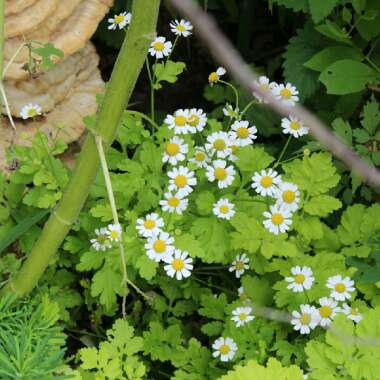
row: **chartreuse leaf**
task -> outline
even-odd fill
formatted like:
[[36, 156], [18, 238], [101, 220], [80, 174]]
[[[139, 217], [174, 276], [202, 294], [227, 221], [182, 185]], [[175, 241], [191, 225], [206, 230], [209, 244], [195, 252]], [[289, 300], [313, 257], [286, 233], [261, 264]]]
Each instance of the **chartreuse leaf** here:
[[225, 309], [227, 305], [227, 300], [226, 295], [223, 293], [217, 297], [212, 294], [206, 295], [201, 296], [201, 306], [202, 306], [199, 310], [199, 314], [206, 317], [218, 320], [225, 320]]
[[136, 380], [144, 378], [146, 371], [146, 367], [136, 354], [143, 350], [143, 338], [134, 336], [134, 330], [126, 320], [117, 319], [111, 329], [107, 331], [107, 340], [100, 343], [99, 348], [94, 347], [81, 349], [79, 352], [81, 363], [80, 367], [86, 375], [95, 375], [94, 379], [125, 380]]
[[182, 73], [186, 66], [185, 62], [174, 62], [169, 60], [164, 63], [157, 63], [153, 65], [153, 71], [155, 78], [154, 89], [161, 89], [162, 87], [161, 82], [165, 81], [170, 83], [174, 83], [178, 80], [178, 76]]
[[328, 195], [318, 195], [313, 197], [304, 205], [304, 209], [308, 214], [316, 216], [325, 217], [330, 213], [339, 209], [342, 207], [342, 203], [338, 199]]
[[328, 16], [334, 8], [339, 2], [339, 0], [326, 0], [322, 1], [318, 0], [309, 0], [310, 13], [311, 13], [312, 18], [315, 23], [318, 23]]
[[352, 47], [345, 46], [341, 45], [327, 47], [317, 53], [310, 59], [304, 63], [304, 66], [310, 69], [320, 72], [324, 71], [330, 65], [339, 60], [346, 59], [351, 59], [357, 61], [361, 61], [363, 58], [361, 51]]
[[266, 168], [274, 161], [274, 157], [268, 154], [262, 147], [247, 146], [239, 149], [236, 154], [237, 158], [236, 164], [239, 169], [244, 172], [245, 171], [254, 172], [259, 171]]
[[302, 158], [304, 160], [295, 160], [288, 164], [282, 165], [291, 182], [297, 184], [301, 190], [306, 192], [310, 196], [315, 196], [327, 192], [338, 184], [340, 177], [336, 172], [336, 169], [332, 162], [332, 156], [328, 153], [323, 152], [319, 153], [315, 153], [310, 156]]
[[[344, 95], [358, 92], [364, 89], [367, 83], [375, 79], [376, 75], [375, 71], [369, 66], [355, 60], [349, 59], [343, 59], [335, 62], [324, 69], [319, 78], [319, 79], [326, 87], [328, 94], [339, 95]], [[346, 80], [349, 76], [350, 80]]]
[[55, 57], [62, 58], [64, 57], [64, 52], [61, 50], [57, 48], [51, 43], [50, 44], [49, 42], [42, 45], [44, 46], [36, 48], [31, 48], [32, 52], [40, 56], [42, 61], [41, 66], [42, 69], [45, 70], [52, 68], [55, 64], [51, 57]]
[[303, 380], [303, 373], [301, 369], [297, 366], [293, 365], [289, 367], [283, 367], [281, 363], [274, 358], [269, 358], [266, 367], [259, 365], [256, 361], [252, 360], [248, 361], [247, 364], [243, 365], [236, 366], [232, 371], [230, 371], [225, 375], [219, 378], [221, 380], [251, 380], [255, 378], [262, 380], [273, 380], [277, 379], [286, 380]]

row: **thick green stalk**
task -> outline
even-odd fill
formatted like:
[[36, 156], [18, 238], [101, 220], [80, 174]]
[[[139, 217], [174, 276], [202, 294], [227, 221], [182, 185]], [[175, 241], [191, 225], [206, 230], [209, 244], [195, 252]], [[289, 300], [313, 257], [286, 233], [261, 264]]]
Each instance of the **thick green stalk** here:
[[[77, 161], [72, 177], [59, 204], [45, 225], [39, 238], [21, 269], [15, 278], [11, 280], [2, 292], [12, 292], [20, 296], [28, 293], [35, 287], [46, 268], [67, 234], [77, 219], [78, 215], [86, 200], [90, 188], [96, 176], [99, 166], [99, 159], [94, 135], [90, 134], [87, 137]], [[154, 37], [160, 0], [134, 0], [132, 9], [133, 17], [131, 25], [118, 57], [99, 112], [94, 134], [101, 136], [105, 150], [110, 145], [114, 138], [123, 112], [127, 105], [136, 82], [145, 60], [149, 46]]]

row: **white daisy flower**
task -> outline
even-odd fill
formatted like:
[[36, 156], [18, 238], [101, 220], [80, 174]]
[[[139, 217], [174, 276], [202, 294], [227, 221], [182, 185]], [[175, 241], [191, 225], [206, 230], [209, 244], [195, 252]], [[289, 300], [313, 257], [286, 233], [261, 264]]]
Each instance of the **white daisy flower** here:
[[136, 228], [141, 236], [146, 237], [151, 237], [154, 235], [158, 234], [164, 226], [164, 222], [162, 218], [156, 213], [150, 213], [152, 214], [147, 214], [144, 219], [141, 218], [137, 219], [136, 225], [137, 224]]
[[294, 277], [286, 277], [285, 280], [290, 284], [286, 287], [294, 292], [302, 292], [305, 290], [309, 290], [312, 286], [315, 279], [312, 271], [310, 267], [305, 266], [301, 267], [300, 266], [296, 266], [291, 268], [291, 272]]
[[193, 268], [192, 264], [193, 260], [189, 255], [187, 251], [182, 251], [176, 248], [173, 255], [163, 260], [168, 264], [163, 267], [169, 277], [173, 277], [175, 276], [177, 280], [182, 280], [182, 278], [186, 278], [190, 276]]
[[245, 253], [244, 253], [240, 255], [237, 255], [235, 259], [232, 263], [228, 270], [231, 272], [235, 272], [235, 274], [236, 278], [240, 278], [241, 275], [244, 274], [245, 270], [249, 270], [249, 259]]
[[355, 291], [354, 282], [348, 276], [344, 278], [340, 275], [334, 275], [336, 276], [329, 277], [327, 281], [327, 286], [331, 291], [330, 297], [331, 297], [338, 301], [344, 301], [351, 298], [351, 293]]
[[129, 25], [131, 21], [132, 15], [131, 13], [123, 12], [113, 17], [108, 19], [108, 23], [110, 24], [108, 27], [109, 30], [116, 30], [118, 27], [121, 31], [127, 25]]
[[337, 308], [337, 302], [332, 299], [333, 298], [324, 297], [319, 299], [319, 302], [321, 306], [318, 310], [319, 316], [319, 322], [320, 326], [325, 327], [330, 325], [332, 321], [336, 314], [341, 310], [338, 306]]
[[270, 206], [270, 212], [266, 211], [262, 215], [268, 219], [263, 221], [263, 225], [272, 233], [276, 235], [280, 233], [283, 233], [289, 230], [291, 223], [292, 225], [291, 212], [284, 207], [280, 207], [276, 205], [272, 205], [274, 206]]
[[[257, 81], [253, 82], [258, 86], [259, 86], [262, 91], [268, 93], [271, 91], [276, 84], [275, 82], [270, 82], [269, 78], [265, 76], [260, 76]], [[262, 103], [266, 103], [266, 101], [256, 92], [252, 92], [253, 96], [260, 102]]]
[[246, 302], [244, 301], [249, 301], [249, 297], [248, 296], [244, 290], [244, 287], [242, 286], [238, 288], [238, 294], [241, 301]]
[[196, 186], [197, 182], [194, 171], [189, 170], [187, 167], [181, 166], [177, 168], [175, 166], [172, 170], [167, 173], [170, 179], [169, 182], [169, 191], [177, 191], [178, 196], [184, 197], [190, 194], [193, 190], [192, 186]]
[[220, 357], [221, 362], [226, 362], [232, 360], [235, 355], [238, 348], [236, 344], [233, 339], [228, 337], [226, 338], [220, 337], [213, 343], [212, 348], [214, 349], [213, 356], [214, 357]]
[[111, 241], [115, 241], [117, 242], [121, 240], [122, 229], [120, 225], [118, 224], [109, 224], [107, 227], [107, 232], [108, 236]]
[[260, 171], [262, 172], [255, 172], [252, 178], [253, 182], [251, 186], [257, 193], [263, 196], [272, 196], [272, 197], [276, 194], [277, 190], [277, 186], [281, 183], [281, 176], [277, 172], [270, 168], [271, 169], [265, 170]]
[[189, 162], [195, 163], [199, 168], [206, 168], [208, 165], [208, 163], [210, 160], [204, 148], [202, 147], [195, 147], [195, 152], [193, 157], [189, 159]]
[[278, 84], [274, 85], [272, 91], [275, 96], [277, 99], [282, 101], [286, 104], [290, 106], [294, 106], [297, 101], [298, 103], [299, 99], [298, 95], [299, 93], [295, 86], [294, 86], [290, 83], [286, 83], [286, 85], [282, 84]]
[[187, 37], [191, 35], [193, 27], [191, 23], [188, 21], [181, 19], [180, 21], [176, 20], [170, 22], [170, 26], [171, 30], [176, 36], [180, 36]]
[[188, 112], [187, 123], [191, 128], [195, 128], [197, 132], [202, 132], [204, 128], [207, 123], [207, 117], [203, 110], [201, 109], [192, 108], [192, 109], [187, 110]]
[[169, 129], [174, 129], [174, 133], [177, 134], [181, 134], [194, 133], [196, 132], [196, 128], [191, 126], [187, 123], [189, 114], [189, 110], [186, 110], [180, 109], [176, 111], [175, 111], [173, 115], [169, 115], [165, 118], [164, 123], [167, 124]]
[[185, 211], [188, 205], [188, 199], [185, 198], [181, 196], [177, 193], [176, 194], [172, 194], [172, 192], [168, 192], [164, 194], [165, 199], [164, 200], [160, 200], [159, 204], [161, 205], [163, 211], [167, 211], [171, 213], [177, 212], [175, 213], [179, 214], [183, 214], [184, 209]]
[[213, 212], [215, 216], [222, 219], [226, 219], [228, 220], [232, 218], [235, 213], [234, 206], [234, 204], [230, 202], [227, 198], [223, 198], [213, 204]]
[[164, 154], [162, 158], [162, 162], [167, 162], [173, 165], [175, 165], [179, 162], [185, 160], [186, 156], [185, 156], [188, 152], [188, 145], [184, 143], [184, 140], [176, 136], [174, 136], [166, 145]]
[[227, 103], [223, 109], [223, 114], [227, 117], [228, 117], [236, 119], [239, 117], [239, 108], [235, 108], [234, 110], [233, 106]]
[[206, 150], [210, 152], [211, 155], [216, 154], [218, 158], [224, 158], [231, 154], [232, 150], [231, 149], [232, 142], [230, 136], [225, 132], [215, 132], [213, 133], [207, 137], [207, 142], [205, 145]]
[[309, 334], [311, 330], [312, 330], [317, 326], [319, 322], [319, 318], [317, 309], [313, 306], [308, 305], [303, 303], [300, 307], [300, 312], [296, 311], [292, 311], [293, 320], [292, 318], [291, 323], [294, 327], [294, 330], [298, 331], [299, 330], [301, 334]]
[[283, 206], [289, 210], [293, 212], [297, 210], [299, 206], [300, 197], [300, 193], [297, 186], [291, 183], [281, 182], [278, 186], [278, 188], [275, 194], [275, 198], [277, 199], [277, 203], [279, 206]]
[[351, 308], [348, 304], [344, 303], [340, 311], [346, 315], [347, 315], [347, 318], [355, 322], [355, 323], [359, 323], [362, 319], [362, 316], [359, 311], [358, 308], [352, 307]]
[[42, 109], [39, 105], [30, 103], [28, 104], [23, 106], [20, 113], [20, 117], [25, 120], [29, 118], [33, 118], [42, 114]]
[[154, 41], [151, 44], [149, 49], [149, 53], [153, 56], [154, 56], [158, 59], [162, 58], [169, 55], [171, 52], [172, 48], [172, 44], [170, 41], [166, 41], [165, 37], [156, 37]]
[[173, 255], [174, 249], [173, 242], [174, 244], [174, 238], [170, 236], [167, 232], [160, 231], [159, 233], [149, 238], [145, 246], [146, 252], [149, 258], [157, 262], [168, 259]]
[[255, 318], [251, 313], [252, 313], [252, 308], [250, 307], [238, 307], [232, 311], [232, 316], [231, 320], [235, 322], [237, 328], [238, 327], [242, 326], [245, 324], [251, 321]]
[[281, 121], [281, 125], [284, 134], [289, 134], [297, 138], [301, 136], [305, 135], [309, 133], [309, 129], [304, 125], [302, 121], [293, 116], [289, 116], [289, 118], [283, 118]]
[[102, 228], [98, 229], [95, 229], [95, 233], [97, 236], [96, 238], [90, 239], [90, 242], [93, 248], [98, 251], [104, 251], [107, 249], [112, 247], [112, 245], [108, 235], [107, 230], [106, 228]]
[[220, 80], [220, 77], [226, 74], [226, 72], [225, 68], [221, 67], [220, 67], [214, 72], [210, 73], [209, 77], [208, 78], [209, 83], [212, 85], [216, 83]]
[[249, 122], [247, 121], [235, 121], [232, 125], [231, 127], [232, 131], [231, 133], [234, 139], [234, 140], [238, 146], [246, 146], [252, 144], [253, 142], [257, 137], [256, 132], [257, 134], [257, 128], [254, 126], [249, 127]]
[[212, 162], [212, 167], [211, 165], [207, 167], [206, 175], [209, 181], [212, 182], [217, 181], [218, 188], [222, 189], [227, 187], [231, 185], [234, 179], [235, 174], [235, 170], [233, 166], [227, 166], [227, 162], [223, 160], [216, 160]]

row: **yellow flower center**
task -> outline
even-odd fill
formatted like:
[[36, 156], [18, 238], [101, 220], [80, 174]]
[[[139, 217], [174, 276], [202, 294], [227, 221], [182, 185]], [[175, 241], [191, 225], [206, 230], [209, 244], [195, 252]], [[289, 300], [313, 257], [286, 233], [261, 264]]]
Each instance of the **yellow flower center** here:
[[118, 25], [122, 22], [123, 22], [123, 21], [125, 17], [124, 15], [118, 15], [114, 17], [114, 23]]
[[37, 112], [35, 108], [30, 108], [27, 113], [29, 117], [33, 117], [37, 115]]
[[335, 285], [335, 289], [338, 293], [342, 293], [345, 292], [346, 288], [345, 284], [343, 283], [339, 283]]
[[303, 284], [305, 280], [305, 276], [302, 274], [297, 274], [295, 277], [295, 282], [298, 284]]
[[229, 210], [229, 209], [228, 205], [222, 205], [219, 207], [219, 211], [223, 214], [227, 214]]
[[300, 125], [299, 122], [293, 121], [291, 121], [289, 126], [292, 130], [296, 130], [300, 129]]
[[246, 269], [244, 267], [244, 262], [240, 261], [237, 261], [235, 265], [236, 270], [242, 270]]
[[149, 219], [144, 221], [144, 225], [145, 229], [149, 229], [149, 230], [154, 228], [156, 226], [156, 222], [153, 220]]
[[198, 161], [204, 161], [206, 157], [205, 153], [201, 152], [197, 152], [195, 155], [195, 160]]
[[111, 230], [113, 231], [110, 231], [110, 237], [114, 239], [117, 239], [119, 236], [119, 231], [115, 230]]
[[306, 325], [308, 325], [311, 321], [311, 315], [306, 313], [301, 315], [300, 320], [301, 324]]
[[166, 150], [167, 154], [171, 156], [174, 156], [179, 153], [180, 149], [179, 145], [174, 143], [169, 143], [168, 145], [167, 143]]
[[294, 192], [290, 190], [285, 190], [282, 195], [283, 201], [287, 203], [291, 203], [294, 202], [295, 198], [295, 194]]
[[247, 300], [248, 298], [247, 294], [243, 292], [239, 295], [240, 300], [243, 301]]
[[106, 243], [108, 240], [108, 239], [107, 235], [103, 234], [102, 234], [98, 236], [97, 239], [98, 243], [102, 245]]
[[157, 253], [161, 253], [165, 252], [166, 248], [166, 244], [165, 241], [159, 239], [154, 242], [153, 247], [156, 252]]
[[287, 88], [285, 88], [281, 90], [280, 93], [281, 97], [288, 99], [289, 98], [292, 96], [292, 92]]
[[226, 148], [226, 144], [224, 140], [222, 139], [216, 139], [213, 144], [213, 148], [216, 150], [221, 151], [225, 149]]
[[181, 259], [179, 259], [175, 258], [174, 260], [173, 258], [172, 264], [171, 264], [173, 268], [177, 271], [179, 271], [183, 269], [185, 265], [183, 260]]
[[272, 216], [272, 220], [273, 224], [278, 225], [282, 224], [284, 220], [284, 218], [281, 214], [277, 213], [274, 213]]
[[180, 24], [176, 26], [176, 29], [181, 32], [182, 32], [186, 31], [186, 27], [182, 24]]
[[243, 127], [239, 127], [236, 132], [239, 138], [247, 138], [249, 136], [249, 132], [248, 128]]
[[165, 44], [162, 42], [158, 41], [153, 43], [153, 48], [157, 51], [163, 51], [165, 47]]
[[241, 321], [245, 321], [247, 318], [247, 314], [245, 313], [240, 313], [239, 316], [239, 318]]
[[359, 315], [359, 311], [358, 308], [351, 308], [351, 315], [355, 316]]
[[172, 197], [168, 199], [168, 202], [169, 206], [173, 207], [177, 207], [180, 203], [180, 199], [179, 199], [175, 197]]
[[190, 116], [187, 121], [190, 126], [194, 127], [198, 125], [200, 120], [200, 118], [198, 117], [199, 116], [194, 114]]
[[327, 306], [322, 306], [319, 310], [320, 314], [322, 318], [329, 318], [331, 316], [332, 312], [332, 311], [331, 307]]
[[208, 80], [211, 83], [217, 82], [219, 79], [219, 77], [217, 73], [215, 72], [213, 72], [209, 75]]
[[187, 120], [185, 116], [181, 115], [177, 116], [176, 116], [174, 121], [177, 126], [184, 126], [186, 124]]
[[225, 344], [224, 344], [220, 346], [219, 351], [221, 354], [222, 355], [227, 355], [230, 351], [231, 350], [229, 346]]
[[273, 183], [273, 179], [269, 176], [263, 176], [260, 181], [260, 184], [265, 188], [269, 188]]
[[215, 178], [220, 181], [225, 180], [227, 178], [228, 174], [227, 170], [223, 168], [216, 168], [214, 171]]
[[182, 175], [178, 175], [175, 179], [175, 181], [174, 181], [177, 187], [182, 188], [186, 186], [188, 181], [186, 177], [187, 176]]

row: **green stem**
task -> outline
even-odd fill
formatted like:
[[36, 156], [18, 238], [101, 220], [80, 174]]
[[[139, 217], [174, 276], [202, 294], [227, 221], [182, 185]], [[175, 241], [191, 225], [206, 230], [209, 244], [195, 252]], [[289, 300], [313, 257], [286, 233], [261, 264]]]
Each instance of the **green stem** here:
[[242, 119], [244, 115], [253, 104], [257, 104], [259, 103], [255, 100], [251, 100], [253, 101], [250, 101], [242, 111], [240, 115], [240, 119]]
[[291, 140], [291, 136], [290, 134], [282, 150], [276, 163], [274, 164], [273, 169], [277, 167], [280, 164], [283, 157], [286, 151]]
[[169, 54], [166, 59], [165, 64], [168, 61], [173, 53], [179, 38], [179, 35], [176, 35], [176, 37], [172, 46], [172, 48]]
[[154, 121], [155, 115], [154, 110], [155, 106], [154, 101], [154, 81], [148, 58], [146, 58], [146, 66], [150, 83], [150, 116], [153, 121]]
[[219, 82], [224, 84], [231, 88], [233, 91], [235, 95], [235, 98], [236, 108], [239, 108], [239, 95], [237, 89], [230, 83], [226, 81], [222, 80], [219, 79]]
[[[27, 294], [34, 288], [76, 220], [87, 198], [91, 186], [94, 181], [99, 168], [99, 159], [94, 135], [90, 133], [87, 137], [77, 161], [73, 174], [60, 202], [52, 213], [27, 259], [16, 277], [10, 281], [6, 287], [2, 289], [2, 293], [12, 292], [19, 296]], [[160, 0], [134, 0], [133, 5], [133, 19], [127, 36], [123, 44], [116, 63], [98, 115], [94, 133], [101, 137], [106, 149], [111, 144], [117, 131], [117, 127], [133, 90], [144, 63], [150, 43], [154, 37]]]
[[126, 113], [133, 115], [138, 116], [150, 123], [152, 126], [153, 127], [158, 130], [159, 128], [158, 124], [153, 121], [155, 120], [153, 120], [149, 117], [143, 113], [138, 111], [132, 110], [127, 110]]

